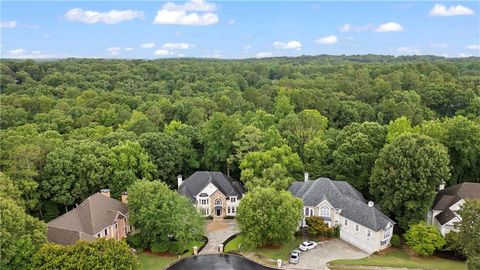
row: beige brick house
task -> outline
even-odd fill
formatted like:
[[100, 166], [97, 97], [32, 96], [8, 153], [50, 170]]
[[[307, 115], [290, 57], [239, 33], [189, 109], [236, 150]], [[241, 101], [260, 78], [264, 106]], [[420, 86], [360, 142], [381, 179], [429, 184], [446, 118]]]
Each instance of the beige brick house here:
[[215, 218], [223, 218], [229, 216], [235, 216], [237, 211], [238, 206], [245, 190], [241, 183], [226, 175], [220, 172], [198, 171], [183, 181], [182, 175], [178, 176], [178, 192], [183, 195], [189, 198], [192, 202], [202, 214], [204, 216], [211, 216]]
[[109, 238], [113, 238], [118, 240], [124, 238], [131, 230], [128, 220], [128, 209], [126, 203], [127, 198], [126, 194], [122, 194], [122, 202], [110, 197], [109, 189], [105, 189], [89, 197], [74, 209], [58, 217], [47, 224], [47, 235], [48, 241], [60, 244], [67, 245], [75, 244], [77, 240], [94, 240], [101, 237]]

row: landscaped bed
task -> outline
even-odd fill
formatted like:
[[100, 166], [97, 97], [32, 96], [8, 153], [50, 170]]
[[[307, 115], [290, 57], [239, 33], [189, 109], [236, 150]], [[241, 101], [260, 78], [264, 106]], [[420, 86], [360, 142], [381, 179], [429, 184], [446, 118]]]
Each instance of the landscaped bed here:
[[467, 268], [465, 263], [461, 261], [451, 260], [445, 259], [435, 256], [422, 257], [415, 255], [411, 250], [390, 248], [383, 251], [377, 255], [372, 255], [366, 258], [350, 260], [337, 260], [329, 263], [332, 269], [356, 269], [355, 266], [373, 266], [396, 267], [423, 268], [421, 269], [451, 270], [466, 270]]
[[249, 249], [245, 248], [242, 243], [243, 239], [242, 235], [238, 235], [227, 243], [224, 249], [225, 252], [239, 253], [250, 258], [249, 253], [255, 253], [259, 259], [266, 263], [274, 264], [277, 259], [282, 259], [283, 262], [287, 261], [289, 257], [292, 250], [297, 249], [301, 242], [305, 240], [302, 236], [296, 236], [293, 240], [286, 243], [279, 247], [266, 247]]
[[206, 243], [202, 241], [195, 241], [190, 244], [188, 251], [180, 256], [167, 253], [152, 253], [150, 250], [137, 253], [140, 264], [140, 270], [160, 270], [165, 269], [169, 265], [175, 261], [181, 258], [187, 257], [192, 255], [193, 251], [193, 246], [202, 247]]

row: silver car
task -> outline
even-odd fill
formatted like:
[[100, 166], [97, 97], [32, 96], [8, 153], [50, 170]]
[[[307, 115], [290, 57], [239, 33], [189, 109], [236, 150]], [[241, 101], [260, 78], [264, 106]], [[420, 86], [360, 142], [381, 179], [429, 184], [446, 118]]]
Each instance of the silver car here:
[[289, 259], [289, 262], [295, 264], [297, 264], [299, 262], [300, 258], [301, 251], [297, 250], [293, 250]]

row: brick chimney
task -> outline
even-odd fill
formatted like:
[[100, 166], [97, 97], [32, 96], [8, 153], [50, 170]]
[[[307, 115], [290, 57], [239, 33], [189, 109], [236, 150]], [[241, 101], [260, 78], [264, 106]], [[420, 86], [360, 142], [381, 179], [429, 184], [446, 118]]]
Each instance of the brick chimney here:
[[108, 189], [101, 189], [100, 193], [105, 196], [108, 197], [110, 197], [110, 190]]
[[182, 184], [183, 182], [183, 176], [182, 175], [178, 175], [177, 178], [178, 189]]
[[121, 195], [121, 202], [125, 204], [128, 204], [128, 193], [126, 192], [122, 192]]

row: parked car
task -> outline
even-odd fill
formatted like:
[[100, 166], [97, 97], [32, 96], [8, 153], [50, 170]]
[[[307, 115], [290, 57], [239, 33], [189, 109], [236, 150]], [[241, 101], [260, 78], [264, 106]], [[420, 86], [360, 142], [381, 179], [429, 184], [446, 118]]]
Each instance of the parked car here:
[[295, 264], [297, 264], [299, 262], [300, 258], [301, 251], [297, 250], [293, 250], [289, 259], [289, 262]]
[[315, 248], [317, 245], [317, 243], [312, 241], [306, 241], [302, 243], [301, 243], [299, 247], [299, 248], [301, 251], [305, 251]]

